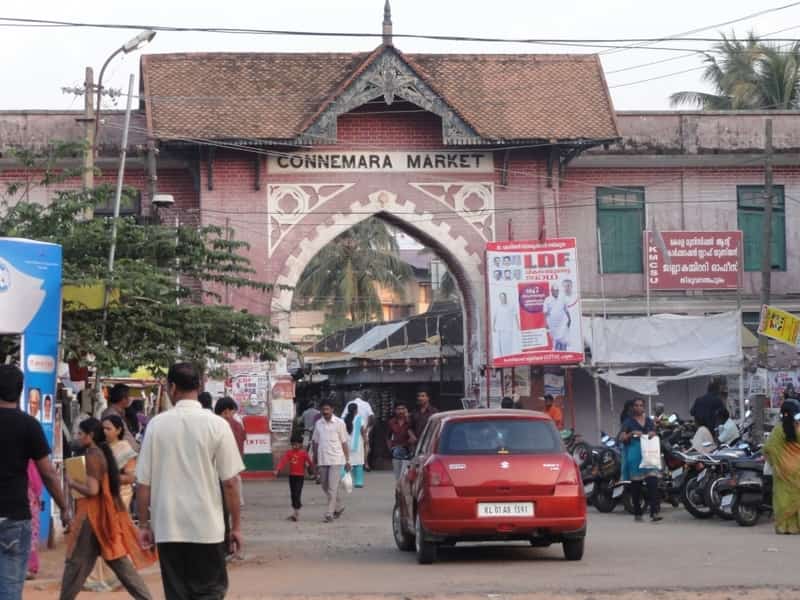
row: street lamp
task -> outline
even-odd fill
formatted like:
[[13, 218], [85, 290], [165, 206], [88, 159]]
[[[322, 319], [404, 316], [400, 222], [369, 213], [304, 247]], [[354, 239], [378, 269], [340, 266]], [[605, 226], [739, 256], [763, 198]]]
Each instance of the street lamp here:
[[126, 54], [140, 49], [151, 41], [155, 36], [157, 32], [152, 30], [144, 30], [120, 47], [113, 52], [106, 60], [102, 66], [99, 75], [96, 90], [95, 133], [95, 140], [97, 140], [97, 135], [100, 121], [102, 90], [102, 83], [105, 71], [111, 61], [122, 52]]

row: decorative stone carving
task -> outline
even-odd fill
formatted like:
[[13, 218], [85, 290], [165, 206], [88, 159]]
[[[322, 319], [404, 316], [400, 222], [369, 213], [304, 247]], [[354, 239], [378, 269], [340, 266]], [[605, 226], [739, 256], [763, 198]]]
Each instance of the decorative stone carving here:
[[473, 226], [486, 241], [494, 241], [495, 219], [494, 184], [490, 182], [468, 182], [434, 183], [408, 183], [413, 187], [427, 196], [436, 200], [444, 206], [452, 210]]
[[480, 143], [482, 140], [475, 130], [459, 117], [417, 74], [400, 56], [393, 48], [387, 47], [319, 116], [300, 137], [300, 141], [307, 143], [327, 144], [335, 142], [337, 138], [337, 117], [382, 96], [386, 105], [390, 105], [399, 97], [442, 118], [442, 133], [445, 144], [459, 144]]
[[316, 184], [291, 184], [278, 183], [268, 185], [268, 225], [267, 229], [268, 249], [270, 256], [283, 238], [299, 221], [311, 211], [318, 208], [331, 199], [354, 186], [354, 183]]

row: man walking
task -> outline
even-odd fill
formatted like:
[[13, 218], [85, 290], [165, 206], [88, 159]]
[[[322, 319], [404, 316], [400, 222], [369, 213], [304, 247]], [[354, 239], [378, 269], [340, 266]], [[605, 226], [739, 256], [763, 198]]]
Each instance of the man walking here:
[[130, 388], [124, 384], [115, 384], [111, 389], [109, 393], [109, 406], [102, 412], [101, 421], [111, 415], [116, 415], [122, 420], [124, 433], [124, 440], [128, 442], [136, 453], [139, 451], [139, 445], [129, 428], [126, 416], [126, 409], [131, 405], [130, 394]]
[[69, 511], [57, 474], [49, 458], [50, 450], [41, 426], [35, 418], [20, 410], [19, 404], [23, 388], [23, 374], [17, 367], [10, 365], [0, 365], [0, 457], [0, 551], [0, 600], [21, 600], [32, 542], [30, 505], [28, 499], [28, 462], [33, 460], [42, 480], [61, 511], [62, 524], [66, 527], [70, 520]]
[[345, 510], [339, 488], [341, 480], [343, 466], [345, 471], [349, 472], [351, 468], [349, 454], [348, 434], [344, 421], [334, 415], [333, 405], [329, 401], [323, 401], [321, 408], [322, 417], [317, 421], [312, 438], [314, 461], [317, 466], [323, 490], [328, 500], [327, 509], [324, 518], [325, 523], [340, 517]]
[[200, 376], [190, 363], [178, 363], [171, 367], [167, 376], [167, 390], [175, 408], [158, 415], [150, 421], [137, 465], [137, 495], [142, 547], [157, 544], [166, 600], [223, 599], [229, 586], [225, 560], [225, 532], [222, 503], [223, 493], [231, 516], [230, 551], [236, 553], [242, 548], [240, 513], [240, 491], [237, 477], [244, 467], [232, 430], [224, 419], [203, 408], [197, 399], [200, 386]]
[[427, 388], [420, 388], [417, 393], [416, 398], [417, 404], [417, 408], [412, 415], [411, 422], [415, 438], [419, 441], [431, 415], [439, 412], [430, 402], [430, 395]]

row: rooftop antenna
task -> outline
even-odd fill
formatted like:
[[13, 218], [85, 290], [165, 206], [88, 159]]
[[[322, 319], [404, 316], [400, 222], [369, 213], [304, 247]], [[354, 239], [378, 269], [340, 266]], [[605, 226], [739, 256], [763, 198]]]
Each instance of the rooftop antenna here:
[[392, 29], [391, 10], [390, 1], [386, 0], [384, 7], [384, 16], [382, 25], [383, 41], [383, 46], [393, 46], [392, 35]]

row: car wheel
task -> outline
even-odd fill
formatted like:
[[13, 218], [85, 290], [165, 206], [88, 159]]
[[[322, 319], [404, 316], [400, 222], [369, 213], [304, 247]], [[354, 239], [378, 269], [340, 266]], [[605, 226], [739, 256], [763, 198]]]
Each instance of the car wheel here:
[[435, 562], [438, 548], [436, 544], [430, 541], [425, 539], [424, 531], [421, 522], [420, 516], [417, 514], [415, 524], [415, 547], [417, 560], [419, 564], [431, 564]]
[[607, 489], [603, 489], [596, 492], [593, 498], [593, 504], [598, 511], [602, 513], [612, 513], [617, 504], [617, 500], [613, 498], [611, 490]]
[[578, 561], [582, 559], [584, 553], [585, 539], [581, 538], [582, 539], [563, 541], [563, 550], [566, 561]]
[[394, 539], [398, 549], [405, 552], [414, 551], [414, 540], [413, 536], [407, 533], [403, 524], [402, 512], [399, 501], [396, 501], [392, 515], [392, 524]]

